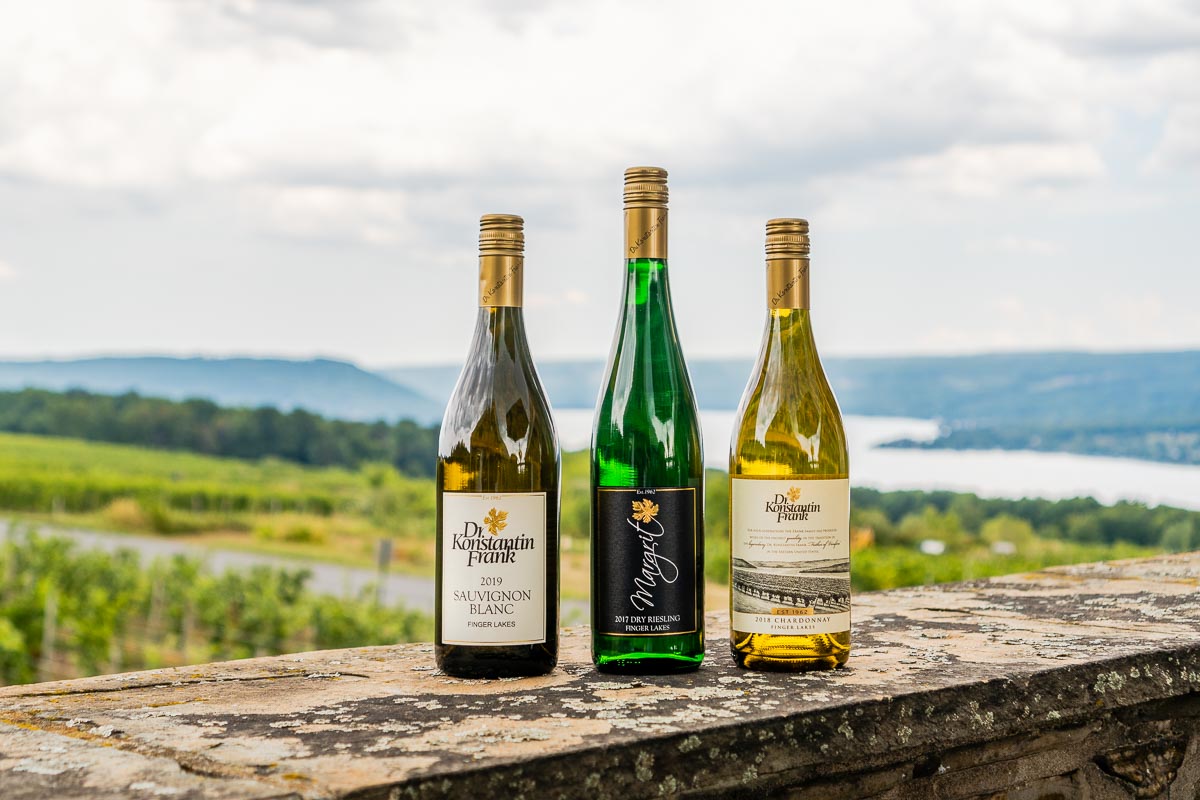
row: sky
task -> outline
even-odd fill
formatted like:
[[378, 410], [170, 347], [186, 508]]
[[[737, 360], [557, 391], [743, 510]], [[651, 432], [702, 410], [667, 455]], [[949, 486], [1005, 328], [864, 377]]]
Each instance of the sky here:
[[1200, 5], [1167, 1], [730, 3], [385, 2], [346, 0], [0, 1], [0, 359], [135, 353], [330, 356], [370, 366], [461, 361], [476, 317], [477, 219], [484, 213], [518, 213], [527, 219], [526, 319], [535, 358], [602, 357], [608, 350], [619, 310], [622, 274], [622, 170], [643, 163], [670, 170], [670, 276], [681, 340], [688, 357], [750, 356], [758, 346], [764, 313], [763, 224], [773, 216], [805, 216], [811, 224], [813, 319], [821, 352], [843, 356], [1050, 349], [1137, 350], [1200, 348]]

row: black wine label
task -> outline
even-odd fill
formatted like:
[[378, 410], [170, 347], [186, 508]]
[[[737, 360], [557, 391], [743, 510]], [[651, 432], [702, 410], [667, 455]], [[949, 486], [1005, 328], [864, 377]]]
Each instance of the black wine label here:
[[698, 630], [696, 557], [697, 547], [697, 493], [695, 488], [597, 488], [596, 493], [594, 614], [596, 630], [602, 634], [620, 636], [648, 636], [692, 633]]

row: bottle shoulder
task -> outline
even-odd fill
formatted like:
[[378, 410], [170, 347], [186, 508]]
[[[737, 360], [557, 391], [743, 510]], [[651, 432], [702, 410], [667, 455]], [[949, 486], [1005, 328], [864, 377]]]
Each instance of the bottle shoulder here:
[[603, 374], [597, 408], [620, 405], [622, 400], [635, 395], [653, 396], [657, 403], [673, 405], [694, 415], [697, 405], [692, 379], [676, 333], [673, 327], [659, 335], [629, 326], [620, 327]]
[[730, 474], [847, 475], [849, 467], [848, 448], [843, 419], [835, 396], [822, 367], [814, 352], [791, 358], [768, 347], [762, 352], [748, 383], [735, 418], [730, 445]]
[[439, 436], [439, 457], [450, 458], [469, 450], [492, 449], [505, 458], [515, 450], [527, 451], [532, 448], [545, 455], [551, 452], [558, 457], [557, 435], [550, 404], [530, 358], [519, 358], [499, 363], [487, 360], [467, 362], [448, 403]]
[[702, 428], [695, 402], [689, 391], [660, 391], [623, 394], [609, 393], [602, 397], [595, 415], [593, 430], [592, 464], [597, 484], [605, 486], [701, 486], [704, 472]]

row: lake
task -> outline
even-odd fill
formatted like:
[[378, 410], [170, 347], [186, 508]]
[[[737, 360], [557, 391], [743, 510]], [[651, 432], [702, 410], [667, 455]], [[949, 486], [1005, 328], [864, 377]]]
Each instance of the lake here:
[[[878, 448], [878, 444], [898, 439], [930, 440], [938, 433], [936, 420], [849, 415], [845, 419], [850, 447], [852, 484], [887, 490], [914, 489], [946, 489], [1004, 498], [1039, 497], [1054, 499], [1089, 495], [1106, 504], [1124, 499], [1200, 510], [1200, 466], [1177, 465], [1129, 459], [1059, 453], [990, 450], [968, 451]], [[728, 468], [728, 448], [735, 415], [734, 411], [701, 411], [707, 466], [723, 469]], [[592, 409], [567, 409], [554, 411], [561, 443], [565, 451], [589, 448], [593, 413]]]

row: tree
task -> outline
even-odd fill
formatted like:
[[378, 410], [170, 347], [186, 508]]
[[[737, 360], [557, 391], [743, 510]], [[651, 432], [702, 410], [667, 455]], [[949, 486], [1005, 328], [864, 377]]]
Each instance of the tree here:
[[1162, 548], [1172, 552], [1182, 552], [1200, 549], [1200, 528], [1195, 523], [1194, 519], [1188, 518], [1171, 524], [1163, 530], [1160, 544]]
[[1012, 544], [1019, 548], [1032, 542], [1037, 538], [1032, 526], [1027, 521], [1005, 514], [987, 520], [980, 528], [980, 537], [983, 542], [992, 545], [1003, 542]]

